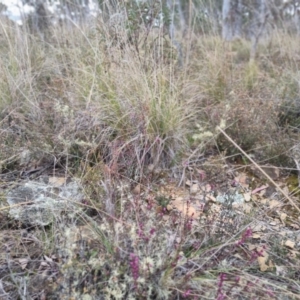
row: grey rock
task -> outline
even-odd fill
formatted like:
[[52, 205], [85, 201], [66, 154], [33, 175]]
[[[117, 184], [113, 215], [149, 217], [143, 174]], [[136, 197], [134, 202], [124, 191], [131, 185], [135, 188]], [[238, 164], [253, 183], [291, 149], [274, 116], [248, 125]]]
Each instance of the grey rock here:
[[68, 182], [50, 180], [46, 184], [44, 178], [39, 181], [28, 181], [17, 187], [11, 190], [7, 194], [7, 202], [10, 207], [9, 213], [11, 217], [25, 225], [36, 225], [45, 226], [51, 224], [63, 212], [69, 215], [73, 215], [80, 211], [80, 207], [78, 204], [83, 198], [82, 188], [80, 186], [75, 180]]

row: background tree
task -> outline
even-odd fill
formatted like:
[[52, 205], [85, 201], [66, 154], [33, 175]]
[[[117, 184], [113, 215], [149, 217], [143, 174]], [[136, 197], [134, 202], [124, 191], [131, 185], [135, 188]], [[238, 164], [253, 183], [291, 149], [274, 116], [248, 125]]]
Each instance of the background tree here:
[[[76, 23], [87, 23], [91, 15], [90, 8], [92, 3], [97, 4], [99, 17], [108, 28], [110, 33], [119, 38], [122, 31], [126, 33], [127, 37], [119, 43], [123, 45], [129, 41], [139, 53], [139, 48], [142, 42], [146, 47], [149, 34], [159, 28], [164, 37], [168, 36], [172, 44], [176, 49], [179, 59], [182, 63], [181, 47], [179, 42], [182, 38], [186, 38], [189, 31], [198, 34], [208, 34], [221, 35], [225, 41], [231, 41], [235, 39], [244, 38], [251, 40], [252, 44], [251, 51], [251, 57], [255, 57], [258, 41], [266, 34], [270, 34], [273, 29], [281, 30], [291, 34], [300, 34], [300, 0], [225, 0], [221, 1], [215, 0], [131, 0], [124, 1], [114, 0], [61, 0], [57, 1], [51, 0], [22, 0], [23, 4], [31, 5], [34, 11], [27, 17], [29, 28], [43, 40], [47, 36], [52, 23], [63, 23], [68, 26], [72, 26]], [[47, 8], [51, 6], [52, 14]]]
[[229, 41], [230, 41], [236, 38], [240, 38], [241, 36], [242, 22], [242, 5], [241, 0], [224, 0], [223, 2], [222, 13], [222, 36], [224, 40]]

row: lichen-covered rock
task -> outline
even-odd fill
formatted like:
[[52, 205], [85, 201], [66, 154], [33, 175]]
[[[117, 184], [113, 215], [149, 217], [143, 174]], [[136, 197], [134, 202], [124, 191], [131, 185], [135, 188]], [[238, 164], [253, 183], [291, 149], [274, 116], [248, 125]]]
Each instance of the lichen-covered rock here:
[[51, 177], [41, 179], [40, 181], [29, 181], [19, 186], [14, 188], [7, 193], [7, 202], [10, 207], [9, 213], [11, 217], [25, 225], [39, 225], [43, 226], [48, 225], [57, 217], [59, 217], [62, 212], [72, 215], [80, 210], [78, 203], [83, 199], [83, 194], [80, 185], [74, 180], [68, 181], [63, 178]]

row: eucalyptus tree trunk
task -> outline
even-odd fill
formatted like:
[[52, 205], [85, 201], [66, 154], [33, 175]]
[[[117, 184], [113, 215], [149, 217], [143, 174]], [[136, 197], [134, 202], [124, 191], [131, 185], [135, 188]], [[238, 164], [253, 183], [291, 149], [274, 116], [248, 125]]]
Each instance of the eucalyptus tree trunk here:
[[28, 18], [28, 24], [30, 29], [32, 33], [36, 34], [43, 40], [47, 39], [47, 35], [50, 28], [49, 14], [47, 10], [47, 5], [41, 0], [36, 0], [34, 3], [34, 13], [31, 13]]
[[181, 67], [183, 64], [183, 56], [181, 46], [179, 42], [175, 39], [175, 23], [174, 25], [175, 17], [175, 13], [178, 8], [178, 4], [180, 7], [180, 1], [176, 0], [167, 0], [166, 3], [168, 10], [170, 14], [170, 18], [168, 26], [168, 33], [172, 43], [176, 48], [178, 53], [178, 65]]
[[269, 14], [268, 8], [266, 2], [266, 0], [254, 0], [252, 8], [253, 10], [251, 35], [251, 44], [250, 59], [254, 59], [256, 54], [257, 47], [259, 40], [263, 34], [264, 32]]
[[296, 31], [297, 35], [299, 35], [300, 33], [300, 15], [299, 2], [297, 3], [294, 2], [293, 5], [294, 14], [293, 15], [293, 21]]
[[108, 22], [110, 19], [110, 17], [116, 13], [118, 9], [118, 0], [98, 0], [99, 4], [99, 8], [101, 9], [103, 20], [104, 22]]
[[[186, 28], [187, 24], [184, 13], [183, 14], [183, 10], [182, 1], [178, 0], [176, 0], [177, 11], [178, 13], [179, 20], [180, 26], [180, 30], [183, 32]], [[188, 2], [190, 1], [185, 1]]]
[[222, 15], [222, 35], [223, 39], [227, 41], [231, 41], [235, 39], [236, 38], [240, 38], [241, 36], [242, 22], [242, 1], [240, 0], [223, 0]]

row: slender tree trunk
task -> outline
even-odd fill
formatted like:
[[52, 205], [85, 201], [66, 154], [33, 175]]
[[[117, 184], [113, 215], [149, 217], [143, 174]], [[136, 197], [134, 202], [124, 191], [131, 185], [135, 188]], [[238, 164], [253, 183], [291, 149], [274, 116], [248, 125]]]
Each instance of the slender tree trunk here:
[[175, 39], [175, 27], [174, 23], [175, 15], [175, 11], [176, 5], [178, 2], [174, 3], [174, 0], [167, 0], [166, 4], [170, 13], [170, 22], [168, 28], [168, 33], [173, 45], [176, 47], [178, 54], [178, 65], [181, 67], [183, 64], [183, 58], [181, 46], [179, 42]]
[[268, 12], [266, 2], [266, 0], [256, 0], [254, 1], [253, 10], [252, 24], [251, 37], [251, 42], [252, 42], [250, 54], [250, 59], [254, 59], [256, 54], [257, 47], [259, 40], [263, 34], [266, 26], [266, 24], [268, 17]]
[[104, 22], [108, 22], [111, 16], [117, 12], [118, 0], [99, 0], [99, 8], [100, 8], [102, 13], [103, 19]]
[[294, 3], [294, 13], [293, 20], [296, 30], [296, 31], [299, 36], [300, 32], [300, 11], [298, 7], [298, 5], [297, 7]]
[[241, 0], [223, 0], [222, 17], [222, 36], [224, 40], [229, 41], [236, 39], [234, 38], [238, 38], [241, 36], [242, 16], [242, 11], [241, 13], [242, 5]]
[[180, 0], [176, 0], [176, 4], [179, 18], [180, 26], [180, 30], [183, 32], [186, 28], [186, 20], [182, 9], [182, 5]]

